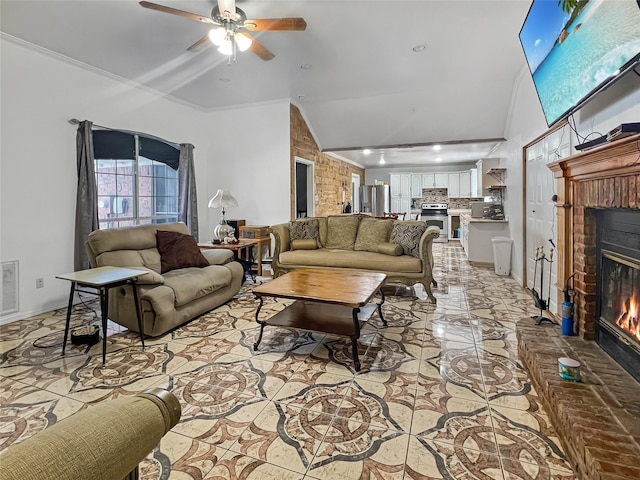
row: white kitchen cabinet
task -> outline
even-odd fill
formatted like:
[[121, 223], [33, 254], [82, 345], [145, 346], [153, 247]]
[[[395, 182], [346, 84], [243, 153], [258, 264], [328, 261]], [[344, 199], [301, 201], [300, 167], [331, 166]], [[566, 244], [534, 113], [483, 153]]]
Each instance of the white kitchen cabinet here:
[[447, 173], [436, 173], [434, 176], [434, 187], [437, 188], [448, 188], [449, 182], [449, 174]]
[[460, 172], [459, 177], [459, 193], [461, 198], [467, 198], [471, 197], [471, 174], [470, 170], [465, 172]]
[[477, 168], [472, 168], [470, 171], [470, 197], [479, 197], [483, 195], [479, 194], [478, 193], [478, 172]]
[[422, 198], [422, 187], [423, 189], [422, 180], [422, 176], [424, 175], [418, 174], [411, 174], [411, 194], [412, 198]]
[[448, 173], [448, 198], [457, 198], [461, 197], [460, 190], [460, 173]]
[[423, 174], [422, 175], [422, 188], [434, 188], [435, 182], [435, 174], [431, 173], [425, 173]]
[[461, 220], [462, 236], [461, 243], [470, 262], [485, 264], [494, 264], [493, 245], [491, 239], [495, 237], [509, 237], [508, 221], [501, 221], [482, 219], [475, 219], [471, 218], [467, 215], [462, 215]]
[[412, 175], [409, 173], [401, 173], [397, 174], [390, 174], [390, 212], [410, 212], [412, 191], [411, 186]]

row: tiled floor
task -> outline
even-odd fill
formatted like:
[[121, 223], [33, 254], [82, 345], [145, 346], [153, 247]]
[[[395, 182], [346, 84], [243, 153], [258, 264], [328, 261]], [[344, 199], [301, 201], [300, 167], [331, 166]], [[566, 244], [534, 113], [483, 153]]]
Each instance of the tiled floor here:
[[[416, 290], [418, 298], [390, 295], [382, 308], [390, 326], [383, 328], [375, 315], [364, 329], [360, 341], [362, 372], [353, 372], [349, 340], [300, 331], [267, 328], [258, 353], [251, 348], [258, 330], [254, 320], [255, 303], [249, 282], [232, 302], [161, 338], [149, 339], [143, 352], [137, 335], [114, 326], [108, 338], [107, 367], [101, 369], [101, 343], [88, 350], [72, 346], [64, 358], [60, 358], [65, 309], [59, 310], [0, 327], [0, 416], [3, 420], [0, 450], [78, 411], [84, 405], [158, 386], [170, 389], [180, 400], [184, 411], [180, 422], [142, 464], [142, 478], [219, 479], [505, 479], [574, 479], [553, 430], [518, 359], [514, 330], [515, 322], [535, 312], [530, 297], [510, 278], [496, 276], [492, 269], [470, 267], [458, 243], [434, 244], [437, 307], [427, 301], [423, 290]], [[93, 311], [79, 308], [74, 316], [75, 325], [92, 320]], [[271, 300], [262, 311], [283, 309], [283, 302]]]

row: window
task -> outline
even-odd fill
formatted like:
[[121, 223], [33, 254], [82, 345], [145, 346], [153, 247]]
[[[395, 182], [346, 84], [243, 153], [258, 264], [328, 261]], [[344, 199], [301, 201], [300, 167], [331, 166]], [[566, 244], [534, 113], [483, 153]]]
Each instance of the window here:
[[179, 150], [163, 142], [138, 135], [121, 132], [95, 130], [93, 134], [94, 140], [95, 168], [98, 197], [98, 217], [101, 229], [156, 223], [178, 222], [178, 170]]

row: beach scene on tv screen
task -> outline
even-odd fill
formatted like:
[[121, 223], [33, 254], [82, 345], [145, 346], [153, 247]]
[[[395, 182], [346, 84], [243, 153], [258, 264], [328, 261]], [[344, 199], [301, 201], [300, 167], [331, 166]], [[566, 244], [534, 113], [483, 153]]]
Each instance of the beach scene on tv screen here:
[[520, 38], [547, 122], [549, 126], [567, 113], [572, 107], [614, 74], [640, 52], [640, 8], [635, 0], [534, 0], [520, 34]]

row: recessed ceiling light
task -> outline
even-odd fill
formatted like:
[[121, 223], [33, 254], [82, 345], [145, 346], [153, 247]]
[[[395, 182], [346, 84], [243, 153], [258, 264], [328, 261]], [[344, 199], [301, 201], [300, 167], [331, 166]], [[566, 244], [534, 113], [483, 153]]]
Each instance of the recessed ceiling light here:
[[381, 152], [380, 159], [379, 163], [381, 164], [385, 164], [386, 163], [384, 157], [384, 152]]
[[442, 158], [440, 157], [436, 157], [435, 161], [437, 162], [441, 162], [442, 160]]
[[222, 77], [220, 77], [219, 80], [220, 82], [227, 83], [231, 81], [230, 78]]
[[440, 147], [442, 146], [437, 144], [433, 146], [433, 150], [436, 151], [440, 151], [442, 147]]
[[419, 44], [421, 45], [417, 45], [412, 48], [412, 51], [416, 53], [419, 53], [423, 51], [427, 48], [427, 45], [425, 44]]
[[307, 70], [312, 68], [312, 64], [301, 64], [300, 67], [302, 69]]
[[371, 150], [369, 149], [365, 149], [361, 152], [365, 155], [369, 155], [371, 152]]

